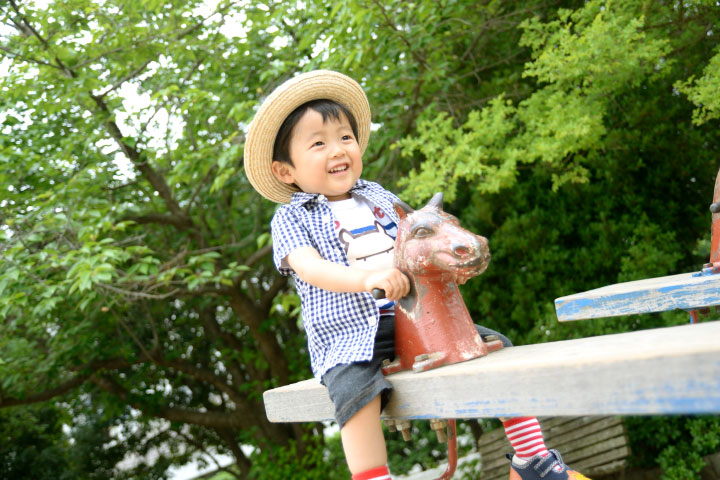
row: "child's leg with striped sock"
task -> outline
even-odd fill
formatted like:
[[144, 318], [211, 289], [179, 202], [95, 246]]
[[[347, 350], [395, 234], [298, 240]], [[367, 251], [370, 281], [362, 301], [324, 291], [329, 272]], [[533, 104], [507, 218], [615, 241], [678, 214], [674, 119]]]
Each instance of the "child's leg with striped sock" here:
[[516, 418], [503, 419], [503, 424], [508, 439], [515, 451], [515, 455], [522, 459], [529, 459], [536, 455], [544, 456], [548, 454], [548, 450], [545, 445], [541, 428], [539, 423], [536, 417], [514, 417]]
[[541, 427], [536, 417], [518, 417], [507, 419], [501, 419], [508, 439], [515, 450], [515, 455], [507, 455], [507, 459], [511, 460], [510, 480], [589, 480], [583, 475], [567, 466], [557, 450], [548, 450], [545, 445]]

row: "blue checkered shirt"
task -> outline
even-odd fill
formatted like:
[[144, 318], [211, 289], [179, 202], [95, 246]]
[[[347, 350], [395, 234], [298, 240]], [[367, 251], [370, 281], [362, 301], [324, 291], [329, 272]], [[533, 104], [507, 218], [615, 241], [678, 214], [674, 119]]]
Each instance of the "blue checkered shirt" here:
[[[312, 247], [326, 260], [349, 266], [347, 256], [334, 227], [334, 217], [327, 200], [323, 195], [298, 192], [293, 194], [291, 202], [280, 207], [272, 218], [271, 227], [275, 265], [281, 274], [293, 276], [302, 304], [302, 317], [308, 340], [308, 346], [313, 374], [319, 378], [336, 365], [367, 361], [372, 358], [375, 337], [378, 325], [379, 313], [374, 299], [369, 292], [336, 293], [313, 286], [299, 278], [285, 260], [288, 254], [300, 247]], [[392, 204], [399, 198], [376, 183], [359, 179], [350, 192], [363, 196], [378, 207], [397, 224], [398, 218]]]

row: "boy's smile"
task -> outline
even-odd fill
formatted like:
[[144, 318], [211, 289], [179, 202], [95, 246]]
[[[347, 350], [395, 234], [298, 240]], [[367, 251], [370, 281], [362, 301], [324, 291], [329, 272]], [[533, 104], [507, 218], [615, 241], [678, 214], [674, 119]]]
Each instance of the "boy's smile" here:
[[321, 113], [308, 108], [293, 129], [288, 152], [294, 165], [273, 161], [271, 170], [280, 181], [287, 183], [293, 183], [304, 192], [322, 194], [330, 201], [346, 199], [350, 197], [349, 192], [359, 178], [362, 172], [362, 157], [360, 149], [349, 122], [342, 113], [339, 120], [329, 118], [324, 123]]

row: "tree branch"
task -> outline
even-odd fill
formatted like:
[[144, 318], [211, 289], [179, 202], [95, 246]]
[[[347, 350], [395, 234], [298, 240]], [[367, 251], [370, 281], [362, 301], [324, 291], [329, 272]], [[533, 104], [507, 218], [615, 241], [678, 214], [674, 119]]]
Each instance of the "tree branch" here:
[[[22, 21], [23, 27], [24, 28], [20, 30], [24, 32], [26, 31], [28, 32], [38, 39], [46, 50], [48, 49], [48, 43], [27, 20], [25, 16], [20, 12], [15, 0], [9, 0], [10, 5]], [[17, 24], [13, 19], [13, 23]]]
[[286, 365], [283, 361], [284, 355], [274, 335], [261, 329], [261, 325], [262, 321], [265, 317], [265, 312], [256, 307], [251, 300], [237, 290], [238, 289], [232, 289], [230, 299], [230, 304], [234, 312], [242, 322], [248, 326], [252, 335], [269, 365], [272, 375], [277, 378], [281, 385], [289, 384], [289, 373]]
[[188, 228], [187, 218], [181, 218], [174, 215], [170, 215], [155, 213], [143, 214], [145, 215], [123, 217], [120, 221], [130, 220], [140, 224], [157, 224], [173, 226], [180, 230], [184, 230]]
[[150, 64], [153, 60], [147, 60], [139, 67], [124, 77], [117, 81], [107, 90], [99, 94], [99, 98], [104, 98], [106, 95], [120, 87], [122, 84], [134, 78], [144, 71], [148, 64]]
[[137, 401], [131, 401], [129, 393], [126, 389], [107, 376], [92, 375], [90, 380], [102, 390], [115, 396], [132, 407], [137, 409], [150, 416], [167, 419], [166, 420], [192, 424], [212, 428], [236, 428], [243, 429], [254, 426], [241, 415], [226, 411], [220, 412], [209, 411], [205, 412], [190, 410], [174, 407], [156, 407], [150, 408]]
[[[43, 47], [43, 49], [49, 52], [50, 50], [48, 42], [37, 31], [28, 21], [26, 17], [20, 12], [15, 0], [9, 0], [12, 7], [22, 21], [24, 28], [40, 41]], [[69, 78], [76, 78], [75, 72], [65, 66], [61, 60], [55, 54], [54, 59], [58, 68]]]
[[59, 69], [57, 66], [44, 61], [35, 59], [30, 57], [25, 57], [5, 47], [0, 45], [0, 49], [8, 54], [11, 58], [16, 59], [49, 67]]
[[[222, 471], [234, 476], [239, 479], [246, 478], [240, 476], [231, 469], [226, 467], [223, 467], [213, 455], [210, 451], [206, 449], [202, 443], [196, 440], [191, 436], [186, 434], [181, 431], [173, 431], [173, 433], [181, 437], [188, 443], [194, 446], [197, 450], [201, 452], [211, 459], [214, 464], [215, 464], [218, 471]], [[229, 447], [232, 451], [232, 445], [228, 445], [228, 449]], [[243, 450], [240, 450], [241, 455]]]
[[237, 479], [247, 478], [251, 465], [250, 461], [246, 457], [239, 446], [237, 441], [234, 437], [231, 430], [219, 428], [216, 428], [215, 431], [218, 435], [225, 443], [229, 447], [236, 459], [236, 464], [241, 474], [234, 474]]
[[250, 415], [251, 413], [245, 404], [247, 400], [229, 385], [227, 384], [225, 380], [219, 377], [213, 372], [209, 370], [197, 367], [187, 362], [176, 360], [169, 361], [161, 359], [156, 362], [158, 365], [171, 368], [188, 375], [197, 380], [213, 386], [220, 391], [228, 395], [235, 405], [235, 410], [242, 415]]
[[[126, 156], [140, 171], [164, 201], [168, 209], [177, 219], [177, 225], [181, 225], [183, 230], [193, 228], [192, 220], [183, 212], [176, 200], [175, 200], [169, 187], [162, 176], [150, 166], [148, 162], [141, 159], [140, 153], [133, 147], [127, 144], [123, 135], [115, 122], [111, 120], [107, 120], [105, 124], [111, 136], [116, 142]], [[97, 106], [108, 118], [112, 118], [110, 110], [104, 100], [99, 96], [91, 93], [90, 96]]]
[[147, 359], [139, 360], [135, 362], [128, 362], [127, 360], [119, 358], [113, 358], [89, 363], [82, 365], [68, 368], [70, 371], [81, 372], [81, 373], [53, 388], [21, 398], [9, 397], [0, 397], [0, 408], [22, 405], [27, 405], [46, 401], [65, 394], [78, 387], [88, 380], [99, 371], [107, 369], [115, 369], [126, 368], [138, 363], [141, 363]]
[[169, 292], [162, 294], [150, 294], [142, 292], [137, 292], [129, 290], [124, 290], [102, 282], [98, 282], [97, 285], [104, 289], [130, 297], [154, 300], [164, 300], [171, 297], [175, 296], [183, 290], [180, 289], [175, 289]]
[[390, 18], [384, 5], [378, 0], [371, 0], [379, 9], [385, 22], [385, 25], [395, 32], [397, 35], [405, 45], [412, 56], [422, 65], [428, 70], [431, 70], [427, 64], [425, 57], [419, 55], [417, 51], [413, 49], [413, 43], [408, 39], [406, 35], [397, 28]]
[[41, 402], [49, 400], [55, 397], [63, 395], [83, 384], [92, 375], [77, 375], [77, 376], [61, 384], [57, 387], [38, 393], [27, 396], [23, 398], [6, 397], [0, 398], [0, 408], [3, 408], [20, 405], [27, 405]]

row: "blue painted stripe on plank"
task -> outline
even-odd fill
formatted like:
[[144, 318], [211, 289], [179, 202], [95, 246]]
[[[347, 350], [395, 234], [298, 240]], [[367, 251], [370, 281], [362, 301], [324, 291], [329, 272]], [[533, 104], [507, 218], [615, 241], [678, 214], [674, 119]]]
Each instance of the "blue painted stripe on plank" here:
[[[559, 319], [571, 319], [596, 318], [619, 315], [665, 311], [679, 309], [690, 309], [716, 305], [720, 305], [720, 288], [711, 283], [673, 285], [631, 292], [610, 293], [594, 298], [580, 298], [562, 297], [555, 300], [556, 313]], [[659, 298], [647, 298], [659, 295]]]

